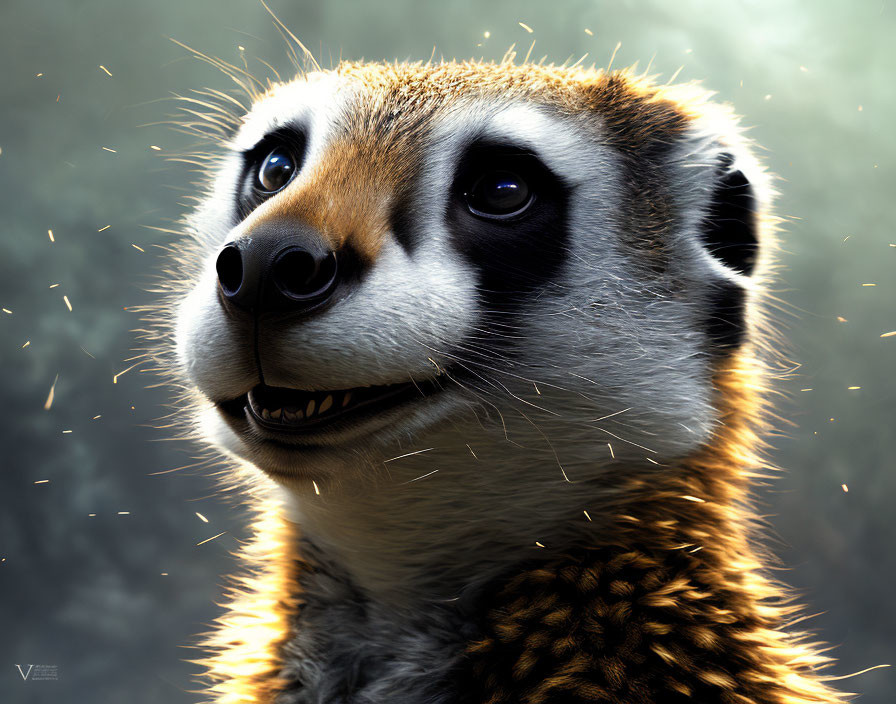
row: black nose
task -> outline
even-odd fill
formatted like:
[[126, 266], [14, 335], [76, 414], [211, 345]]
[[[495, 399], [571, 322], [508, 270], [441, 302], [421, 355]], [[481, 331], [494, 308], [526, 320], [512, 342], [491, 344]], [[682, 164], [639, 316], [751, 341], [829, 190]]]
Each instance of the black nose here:
[[304, 224], [292, 222], [275, 222], [265, 224], [225, 246], [218, 255], [216, 267], [221, 295], [227, 303], [243, 310], [255, 313], [276, 311], [285, 312], [308, 312], [330, 299], [338, 287], [340, 276], [339, 257], [327, 247], [319, 233]]

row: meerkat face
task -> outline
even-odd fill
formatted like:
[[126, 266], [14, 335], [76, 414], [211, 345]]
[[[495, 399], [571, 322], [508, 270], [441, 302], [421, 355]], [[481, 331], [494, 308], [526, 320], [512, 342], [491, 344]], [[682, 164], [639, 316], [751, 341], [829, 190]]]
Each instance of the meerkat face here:
[[430, 432], [453, 433], [462, 446], [465, 428], [493, 429], [494, 442], [521, 447], [547, 444], [592, 471], [613, 458], [659, 462], [688, 453], [707, 440], [714, 424], [712, 375], [717, 362], [748, 337], [746, 309], [756, 258], [761, 175], [726, 111], [710, 105], [696, 88], [656, 88], [630, 75], [566, 68], [477, 64], [424, 65], [347, 64], [272, 88], [246, 115], [208, 195], [189, 221], [198, 241], [199, 275], [177, 309], [177, 351], [183, 370], [207, 402], [202, 412], [205, 432], [218, 444], [275, 476], [322, 478], [366, 457], [383, 460]]

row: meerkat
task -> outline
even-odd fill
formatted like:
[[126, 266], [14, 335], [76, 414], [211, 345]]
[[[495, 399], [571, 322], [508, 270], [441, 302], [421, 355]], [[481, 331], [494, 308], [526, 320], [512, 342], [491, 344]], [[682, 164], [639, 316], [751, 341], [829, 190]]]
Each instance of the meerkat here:
[[[231, 460], [255, 517], [225, 612], [204, 641], [209, 701], [291, 704], [476, 704], [643, 703], [796, 704], [846, 701], [819, 671], [829, 660], [789, 624], [796, 613], [785, 588], [771, 579], [749, 491], [768, 469], [761, 457], [770, 394], [769, 335], [763, 304], [774, 245], [773, 184], [731, 110], [698, 85], [662, 85], [635, 71], [505, 62], [343, 63], [253, 91], [247, 112], [237, 111], [177, 251], [170, 296], [172, 354], [197, 433]], [[220, 122], [220, 102], [200, 118]]]

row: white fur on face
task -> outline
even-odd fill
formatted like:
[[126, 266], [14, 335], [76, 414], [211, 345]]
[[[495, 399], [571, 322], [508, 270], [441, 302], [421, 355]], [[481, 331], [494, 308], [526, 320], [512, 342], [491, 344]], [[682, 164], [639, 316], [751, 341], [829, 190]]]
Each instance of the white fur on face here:
[[[671, 187], [680, 205], [681, 231], [675, 234], [676, 260], [669, 275], [652, 274], [622, 238], [623, 178], [617, 155], [603, 143], [600, 124], [558, 116], [546, 106], [464, 99], [437, 112], [420, 147], [424, 162], [414, 192], [418, 244], [409, 253], [390, 237], [355, 291], [316, 316], [304, 320], [264, 318], [259, 328], [259, 358], [269, 385], [321, 390], [422, 380], [453, 366], [473, 371], [461, 390], [446, 382], [450, 394], [433, 397], [406, 415], [390, 414], [364, 428], [334, 436], [312, 451], [269, 451], [233, 432], [211, 408], [203, 415], [207, 434], [219, 444], [275, 475], [292, 493], [297, 518], [335, 554], [360, 583], [382, 592], [427, 583], [433, 564], [453, 564], [457, 580], [517, 555], [517, 551], [551, 535], [556, 524], [590, 506], [595, 514], [600, 492], [613, 492], [607, 477], [634, 464], [665, 462], [686, 455], [707, 440], [717, 419], [712, 406], [711, 365], [704, 329], [707, 280], [720, 275], [747, 283], [708, 254], [695, 235], [711, 188], [716, 141], [693, 136], [670, 162]], [[466, 350], [506, 331], [484, 330], [475, 265], [454, 251], [444, 216], [455, 169], [467, 145], [485, 137], [531, 149], [571, 190], [568, 248], [560, 277], [525, 301], [513, 322], [512, 359], [467, 354]], [[206, 265], [178, 314], [178, 352], [188, 377], [210, 400], [225, 401], [246, 393], [259, 380], [250, 326], [226, 316], [217, 301], [214, 260], [223, 243], [240, 235], [240, 226], [230, 230], [238, 160], [235, 156], [220, 172], [211, 196], [191, 220], [206, 247]], [[241, 149], [252, 147], [269, 131], [292, 121], [307, 126], [309, 148], [304, 167], [311, 170], [323, 157], [342, 110], [363, 109], [363, 93], [344, 79], [326, 74], [279, 88], [252, 110], [234, 144]], [[326, 499], [318, 497], [304, 471], [313, 466], [314, 476], [335, 478]], [[409, 462], [384, 465], [384, 461], [420, 449], [428, 452]], [[433, 480], [400, 487], [433, 470]], [[439, 586], [439, 594], [457, 587], [449, 580]]]

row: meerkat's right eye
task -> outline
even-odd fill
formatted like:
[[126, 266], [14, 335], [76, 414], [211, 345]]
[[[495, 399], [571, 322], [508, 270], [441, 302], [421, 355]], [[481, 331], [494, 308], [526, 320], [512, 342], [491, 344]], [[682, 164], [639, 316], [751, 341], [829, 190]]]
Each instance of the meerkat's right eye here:
[[297, 165], [290, 151], [284, 147], [278, 146], [267, 155], [260, 165], [257, 172], [257, 188], [266, 193], [274, 193], [286, 186], [293, 177], [297, 169]]

